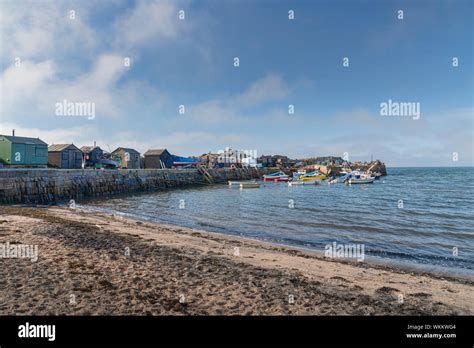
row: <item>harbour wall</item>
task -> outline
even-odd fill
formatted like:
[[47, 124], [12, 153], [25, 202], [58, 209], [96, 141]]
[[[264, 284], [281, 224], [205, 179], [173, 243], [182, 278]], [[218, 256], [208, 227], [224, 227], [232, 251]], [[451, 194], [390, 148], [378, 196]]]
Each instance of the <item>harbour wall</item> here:
[[[363, 163], [357, 162], [350, 165], [350, 169], [355, 170], [370, 171], [373, 173], [377, 173], [383, 176], [387, 175], [386, 167], [385, 164], [378, 160], [376, 160], [369, 163]], [[341, 171], [343, 167], [339, 165], [320, 165], [317, 164], [313, 165], [309, 165], [304, 167], [304, 169], [309, 170], [317, 170], [324, 174], [329, 176], [333, 176], [333, 175], [337, 176], [341, 175]]]
[[223, 168], [219, 169], [208, 169], [204, 171], [200, 169], [152, 169], [118, 170], [96, 170], [88, 169], [84, 170], [36, 169], [6, 169], [0, 170], [0, 204], [50, 204], [72, 199], [78, 200], [82, 198], [87, 198], [139, 192], [154, 191], [162, 189], [227, 182], [229, 180], [242, 180], [259, 178], [269, 170], [265, 168], [234, 169]]

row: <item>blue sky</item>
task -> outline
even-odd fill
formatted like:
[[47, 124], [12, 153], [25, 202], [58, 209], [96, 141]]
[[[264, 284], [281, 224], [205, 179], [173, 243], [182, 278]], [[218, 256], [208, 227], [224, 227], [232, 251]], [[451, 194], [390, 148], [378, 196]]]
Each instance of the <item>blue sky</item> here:
[[[49, 143], [74, 143], [80, 146], [96, 143], [107, 151], [123, 145], [143, 152], [150, 148], [166, 148], [177, 155], [195, 155], [228, 147], [268, 154], [276, 153], [299, 157], [349, 154], [349, 160], [369, 160], [372, 155], [392, 166], [474, 165], [473, 2], [468, 0], [448, 1], [319, 1], [254, 1], [244, 0], [222, 1], [6, 1], [0, 3], [0, 132], [9, 134], [14, 127], [18, 135], [40, 137]], [[389, 100], [420, 103], [421, 118], [380, 116], [380, 104]], [[65, 99], [72, 102], [93, 102], [97, 111], [94, 119], [77, 116], [60, 117], [55, 114], [55, 104]], [[131, 67], [125, 67], [123, 63], [125, 57], [131, 58]], [[294, 20], [287, 19], [289, 9], [295, 12]], [[240, 67], [234, 67], [233, 57], [240, 58]], [[343, 57], [349, 57], [349, 67], [343, 67]], [[453, 56], [458, 58], [459, 67], [452, 67]], [[178, 114], [179, 105], [185, 105], [185, 114]], [[288, 114], [289, 104], [294, 105], [295, 114]], [[184, 10], [185, 20], [178, 18], [179, 10]], [[403, 11], [403, 20], [397, 18], [399, 9]], [[454, 152], [458, 153], [458, 161], [452, 161]], [[75, 19], [68, 17], [75, 10]]]

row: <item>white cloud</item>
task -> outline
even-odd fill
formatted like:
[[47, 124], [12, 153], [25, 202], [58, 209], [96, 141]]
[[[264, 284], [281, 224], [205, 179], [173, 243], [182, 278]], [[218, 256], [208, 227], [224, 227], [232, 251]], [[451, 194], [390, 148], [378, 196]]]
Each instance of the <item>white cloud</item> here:
[[215, 123], [236, 121], [239, 119], [239, 115], [237, 113], [238, 110], [231, 106], [226, 101], [218, 100], [210, 100], [198, 104], [189, 108], [189, 117], [193, 120], [198, 122], [211, 123]]
[[[10, 63], [0, 74], [1, 103], [0, 118], [4, 122], [21, 121], [27, 114], [29, 122], [54, 116], [55, 104], [63, 100], [82, 102], [95, 102], [98, 117], [116, 118], [126, 114], [127, 110], [142, 107], [144, 99], [150, 107], [158, 107], [165, 96], [147, 83], [129, 79], [125, 82], [121, 82], [121, 78], [131, 70], [123, 65], [124, 56], [133, 57], [132, 66], [138, 59], [139, 45], [175, 38], [179, 30], [177, 4], [166, 1], [157, 2], [140, 1], [130, 10], [122, 14], [116, 22], [112, 21], [104, 27], [93, 27], [89, 25], [89, 17], [96, 11], [104, 10], [104, 6], [115, 7], [115, 3], [109, 2], [105, 5], [99, 1], [83, 2], [25, 1], [21, 2], [0, 2], [0, 38], [2, 45], [2, 53]], [[14, 66], [16, 56], [21, 59], [21, 67]], [[75, 11], [75, 19], [69, 19], [70, 11]]]
[[[79, 3], [75, 3], [73, 7], [65, 2], [47, 2], [27, 1], [15, 2], [0, 2], [0, 36], [2, 40], [2, 54], [12, 60], [17, 57], [31, 61], [51, 59], [55, 56], [82, 51], [89, 51], [97, 45], [97, 33], [87, 24], [88, 10]], [[74, 10], [76, 15], [74, 20], [69, 18], [69, 10]]]
[[0, 134], [4, 134], [8, 135], [12, 134], [12, 130], [15, 129], [15, 134], [18, 136], [30, 137], [35, 138], [39, 138], [49, 144], [73, 143], [79, 147], [84, 145], [91, 144], [91, 140], [93, 140], [97, 131], [94, 125], [90, 123], [82, 126], [62, 128], [44, 129], [25, 127], [17, 123], [2, 123], [0, 125]]
[[[255, 121], [246, 110], [249, 108], [284, 99], [290, 94], [292, 90], [279, 74], [270, 73], [252, 83], [242, 93], [229, 96], [225, 96], [209, 100], [193, 105], [189, 109], [189, 114], [191, 119], [200, 122], [208, 123], [237, 122], [243, 123], [253, 121]], [[281, 114], [272, 111], [271, 117], [281, 118]], [[269, 117], [261, 114], [261, 118]]]
[[277, 100], [281, 100], [288, 96], [291, 90], [286, 83], [285, 83], [280, 75], [274, 73], [270, 73], [253, 83], [240, 95], [236, 97], [236, 102], [243, 105], [251, 106]]
[[96, 103], [97, 112], [105, 116], [114, 118], [120, 116], [122, 112], [120, 107], [122, 103], [119, 97], [120, 93], [116, 86], [117, 81], [126, 73], [127, 69], [123, 64], [123, 57], [115, 55], [107, 54], [100, 56], [91, 71], [87, 72], [78, 79], [70, 82], [63, 85], [53, 86], [54, 91], [50, 91], [52, 95], [55, 95], [56, 101], [60, 101], [64, 99], [71, 101], [87, 101]]
[[4, 107], [10, 104], [14, 105], [15, 103], [23, 101], [27, 98], [33, 98], [42, 88], [53, 80], [56, 73], [53, 61], [49, 60], [39, 63], [35, 63], [27, 61], [23, 62], [18, 67], [13, 65], [6, 69], [0, 77], [0, 86], [2, 98], [2, 103]]
[[[338, 132], [336, 136], [334, 132], [322, 134], [317, 143], [306, 143], [299, 154], [308, 153], [342, 154], [347, 151], [352, 158], [369, 160], [372, 154], [384, 161], [390, 166], [405, 165], [416, 165], [420, 166], [429, 165], [447, 166], [460, 165], [474, 165], [474, 150], [473, 146], [474, 134], [472, 116], [474, 112], [472, 108], [443, 111], [439, 112], [424, 112], [419, 120], [400, 117], [383, 117], [364, 109], [356, 109], [340, 113], [331, 118], [333, 124], [338, 125]], [[452, 152], [459, 153], [459, 162], [452, 162]]]
[[136, 6], [117, 20], [115, 24], [116, 34], [116, 43], [118, 47], [123, 47], [127, 48], [150, 43], [150, 41], [156, 42], [162, 39], [172, 39], [176, 37], [180, 29], [184, 27], [178, 21], [178, 9], [175, 4], [169, 1], [152, 2], [148, 1], [139, 1]]
[[[2, 107], [0, 114], [5, 121], [15, 119], [17, 114], [29, 111], [31, 118], [37, 117], [54, 116], [54, 106], [57, 102], [61, 102], [65, 99], [72, 102], [95, 102], [97, 113], [102, 116], [116, 118], [123, 114], [123, 96], [127, 91], [116, 86], [119, 79], [126, 73], [127, 69], [123, 64], [123, 57], [108, 54], [99, 56], [91, 70], [74, 79], [68, 80], [61, 80], [60, 75], [52, 61], [47, 61], [36, 64], [28, 61], [22, 63], [20, 67], [10, 66], [0, 77], [0, 87], [2, 91]], [[35, 110], [34, 114], [30, 110]]]

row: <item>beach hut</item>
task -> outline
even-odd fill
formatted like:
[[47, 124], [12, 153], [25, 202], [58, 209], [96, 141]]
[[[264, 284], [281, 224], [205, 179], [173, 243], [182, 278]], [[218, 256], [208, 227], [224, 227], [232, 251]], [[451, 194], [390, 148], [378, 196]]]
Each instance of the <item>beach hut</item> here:
[[47, 166], [48, 160], [48, 145], [43, 141], [38, 138], [20, 137], [13, 135], [10, 136], [6, 135], [0, 135], [0, 162], [6, 165], [17, 166]]
[[83, 153], [80, 149], [73, 144], [53, 144], [48, 147], [48, 161], [49, 165], [57, 168], [70, 169], [78, 169], [82, 168]]
[[139, 169], [140, 167], [140, 153], [134, 149], [130, 148], [118, 147], [120, 148], [118, 148], [112, 152], [112, 158], [116, 159], [121, 163], [121, 167], [123, 168], [132, 169]]
[[171, 154], [165, 149], [151, 149], [144, 153], [145, 158], [144, 163], [145, 168], [171, 168], [173, 165], [173, 158]]
[[95, 146], [84, 146], [80, 148], [83, 154], [84, 162], [85, 160], [86, 165], [92, 165], [98, 162], [103, 156], [103, 151], [100, 147], [93, 145]]

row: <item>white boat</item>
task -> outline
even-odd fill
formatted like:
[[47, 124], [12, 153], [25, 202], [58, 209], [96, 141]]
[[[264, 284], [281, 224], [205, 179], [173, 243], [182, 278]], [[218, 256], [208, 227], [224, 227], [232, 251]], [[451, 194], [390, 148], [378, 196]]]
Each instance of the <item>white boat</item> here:
[[352, 173], [347, 173], [343, 175], [335, 178], [329, 181], [328, 184], [343, 183], [344, 183], [349, 180], [352, 176]]
[[230, 187], [240, 187], [240, 189], [247, 188], [258, 188], [260, 187], [260, 183], [254, 180], [252, 181], [242, 181], [244, 182], [236, 181], [228, 181], [229, 188]]
[[290, 181], [288, 182], [288, 186], [306, 185], [318, 185], [320, 184], [319, 181], [315, 180], [309, 181], [304, 181], [296, 180], [294, 181]]
[[260, 183], [256, 182], [242, 182], [239, 187], [241, 188], [239, 189], [250, 188], [260, 188]]
[[292, 176], [292, 180], [295, 181], [300, 180], [300, 178], [306, 174], [306, 170], [298, 170], [297, 172], [293, 172]]
[[358, 178], [352, 178], [347, 181], [347, 182], [349, 185], [356, 184], [366, 184], [373, 183], [375, 179], [376, 178], [370, 177], [365, 177], [367, 178], [362, 178], [356, 179]]
[[348, 167], [343, 167], [341, 171], [340, 172], [341, 175], [344, 175], [352, 173], [352, 170]]
[[357, 171], [356, 171], [352, 173], [351, 178], [349, 178], [346, 182], [346, 184], [351, 184], [349, 185], [356, 184], [366, 184], [373, 183], [375, 179], [375, 178], [368, 174]]

